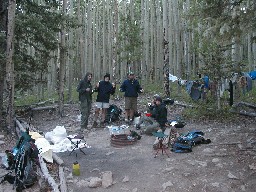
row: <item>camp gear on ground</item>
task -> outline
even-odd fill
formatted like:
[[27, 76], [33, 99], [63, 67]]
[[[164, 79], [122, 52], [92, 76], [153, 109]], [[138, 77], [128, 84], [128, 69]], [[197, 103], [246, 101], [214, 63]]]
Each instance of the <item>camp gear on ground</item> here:
[[204, 139], [204, 133], [201, 131], [192, 131], [184, 135], [179, 136], [175, 141], [172, 147], [172, 151], [177, 153], [181, 153], [192, 152], [192, 148], [194, 145], [203, 144], [207, 144], [211, 142], [211, 140], [209, 139]]
[[73, 175], [78, 176], [80, 176], [80, 165], [77, 161], [73, 163], [73, 172], [72, 170]]
[[115, 105], [113, 103], [112, 106], [111, 104], [107, 110], [105, 121], [106, 122], [108, 123], [116, 121], [119, 119], [122, 112], [122, 110]]

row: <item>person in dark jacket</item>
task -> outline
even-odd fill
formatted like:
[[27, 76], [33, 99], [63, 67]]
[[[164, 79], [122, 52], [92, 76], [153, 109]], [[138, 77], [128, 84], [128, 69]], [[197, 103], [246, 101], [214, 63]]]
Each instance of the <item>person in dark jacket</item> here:
[[92, 75], [92, 73], [88, 72], [85, 76], [79, 83], [77, 87], [77, 92], [79, 93], [79, 97], [81, 114], [81, 131], [84, 131], [82, 130], [87, 129], [88, 124], [88, 120], [90, 113], [92, 102], [92, 95], [93, 91], [91, 83]]
[[99, 116], [100, 111], [102, 108], [101, 117], [101, 121], [100, 126], [104, 125], [105, 120], [106, 116], [106, 112], [109, 107], [110, 94], [111, 95], [113, 95], [115, 92], [116, 87], [114, 83], [111, 84], [110, 81], [110, 74], [107, 73], [104, 77], [104, 80], [98, 82], [95, 88], [95, 92], [99, 92], [98, 93], [96, 100], [96, 106], [94, 118], [94, 122], [92, 126], [93, 127], [97, 127], [98, 125], [97, 120]]
[[[152, 125], [155, 121], [156, 122], [154, 118], [150, 116], [146, 116], [145, 114], [143, 115], [141, 115], [137, 124], [135, 125], [136, 129], [140, 129], [141, 127], [141, 125], [146, 126]], [[148, 103], [148, 111], [145, 113], [152, 114], [153, 111], [156, 106], [156, 101], [154, 100], [158, 97], [161, 97], [157, 94], [156, 93], [153, 97], [153, 101], [150, 103]]]
[[167, 121], [167, 109], [165, 105], [162, 101], [162, 98], [158, 96], [158, 97], [155, 98], [155, 106], [153, 110], [152, 109], [152, 113], [151, 117], [155, 120], [152, 124], [147, 126], [144, 131], [146, 135], [152, 135], [153, 132], [161, 131], [164, 132], [165, 130], [166, 125]]
[[124, 92], [125, 102], [125, 121], [128, 122], [133, 120], [134, 116], [134, 112], [137, 111], [137, 101], [138, 93], [142, 93], [143, 91], [139, 83], [135, 78], [135, 76], [133, 72], [129, 72], [128, 77], [129, 78], [125, 80], [120, 87], [120, 91], [123, 92]]

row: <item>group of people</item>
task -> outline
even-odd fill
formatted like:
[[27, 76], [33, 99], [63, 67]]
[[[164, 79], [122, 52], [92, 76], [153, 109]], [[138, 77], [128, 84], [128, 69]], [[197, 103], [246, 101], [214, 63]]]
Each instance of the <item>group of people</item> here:
[[[81, 110], [81, 131], [87, 129], [88, 124], [88, 120], [92, 104], [92, 95], [94, 92], [98, 92], [95, 105], [96, 107], [92, 127], [104, 126], [105, 122], [107, 110], [110, 106], [109, 99], [110, 101], [110, 96], [114, 94], [116, 90], [116, 86], [115, 83], [110, 83], [110, 74], [107, 73], [104, 77], [104, 79], [98, 82], [94, 88], [91, 83], [92, 73], [87, 72], [85, 76], [79, 83], [77, 87], [77, 91], [79, 94], [79, 98]], [[162, 99], [159, 95], [155, 95], [153, 101], [149, 107], [149, 109], [151, 116], [149, 117], [144, 116], [140, 117], [140, 121], [136, 126], [137, 129], [140, 129], [144, 127], [143, 131], [150, 136], [154, 132], [160, 130], [164, 131], [167, 120], [167, 107], [163, 104]], [[125, 104], [125, 123], [131, 123], [134, 119], [135, 112], [137, 112], [137, 99], [139, 94], [144, 92], [139, 82], [135, 77], [134, 73], [130, 71], [126, 80], [124, 80], [120, 87], [119, 91], [124, 92]], [[101, 109], [101, 119], [99, 116]], [[97, 123], [100, 119], [100, 125]]]

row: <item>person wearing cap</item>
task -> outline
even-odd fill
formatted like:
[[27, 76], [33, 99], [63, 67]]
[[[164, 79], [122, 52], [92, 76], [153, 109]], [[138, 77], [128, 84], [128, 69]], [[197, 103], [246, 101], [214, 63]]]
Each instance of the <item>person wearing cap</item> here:
[[150, 125], [146, 127], [145, 128], [144, 130], [145, 134], [150, 135], [152, 135], [153, 132], [161, 131], [163, 132], [165, 131], [165, 127], [167, 122], [167, 109], [165, 105], [162, 101], [162, 98], [159, 96], [155, 98], [155, 104], [156, 104], [153, 110], [152, 109], [152, 114], [151, 116], [155, 121]]
[[98, 125], [97, 121], [99, 116], [100, 110], [102, 110], [101, 113], [101, 117], [100, 126], [103, 126], [105, 122], [106, 114], [106, 112], [109, 107], [110, 94], [111, 95], [113, 95], [115, 92], [116, 87], [114, 83], [111, 84], [110, 81], [110, 74], [108, 73], [107, 72], [104, 76], [104, 80], [98, 82], [94, 90], [96, 92], [98, 92], [95, 105], [96, 105], [95, 113], [94, 117], [94, 121], [92, 127], [97, 127]]
[[123, 92], [124, 92], [125, 102], [125, 122], [129, 122], [133, 121], [134, 115], [134, 114], [137, 110], [137, 102], [138, 94], [143, 92], [143, 90], [140, 85], [138, 80], [135, 79], [135, 76], [133, 72], [131, 70], [128, 75], [128, 78], [125, 80], [124, 81], [120, 87], [120, 91]]
[[81, 116], [80, 131], [85, 131], [83, 130], [87, 129], [88, 124], [88, 120], [90, 113], [92, 102], [92, 97], [93, 91], [91, 83], [92, 75], [92, 73], [88, 72], [87, 72], [84, 78], [79, 83], [77, 87], [77, 91], [79, 94], [80, 107], [81, 112]]
[[154, 100], [158, 97], [161, 97], [157, 94], [156, 93], [153, 97], [153, 101], [150, 103], [148, 103], [148, 111], [145, 113], [149, 115], [148, 116], [146, 115], [140, 116], [139, 122], [135, 125], [136, 129], [140, 129], [141, 127], [141, 125], [146, 126], [148, 126], [153, 124], [157, 121], [153, 120], [155, 119], [151, 117], [151, 115], [153, 111], [156, 106], [156, 100]]

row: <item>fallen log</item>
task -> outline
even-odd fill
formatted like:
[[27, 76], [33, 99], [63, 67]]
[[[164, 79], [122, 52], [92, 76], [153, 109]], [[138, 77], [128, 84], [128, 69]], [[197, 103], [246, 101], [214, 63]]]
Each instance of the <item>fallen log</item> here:
[[230, 112], [242, 115], [246, 116], [255, 117], [256, 117], [256, 113], [252, 112], [248, 112], [244, 110], [239, 111], [232, 109], [234, 110], [230, 110]]
[[[49, 110], [50, 110], [58, 108], [58, 105], [51, 105], [53, 106], [49, 106], [39, 107], [31, 108], [32, 111]], [[70, 106], [70, 104], [64, 104], [64, 107], [66, 107]]]
[[47, 180], [49, 184], [52, 188], [54, 192], [60, 192], [58, 186], [53, 178], [49, 173], [45, 162], [44, 161], [42, 156], [40, 154], [39, 156], [39, 161], [41, 169], [45, 179]]
[[[256, 107], [256, 105], [245, 102], [239, 102], [235, 104], [234, 103], [231, 110], [230, 108], [230, 112], [246, 116], [255, 117], [256, 117], [256, 111], [255, 113]], [[240, 109], [237, 109], [241, 107], [245, 107], [255, 110], [250, 112], [249, 112], [245, 110], [238, 110]]]
[[177, 101], [175, 101], [174, 104], [177, 105], [184, 107], [187, 107], [194, 108], [194, 106], [189, 104], [182, 103]]
[[26, 130], [19, 121], [15, 118], [14, 117], [15, 124], [16, 122], [15, 130], [18, 137], [22, 136], [21, 135], [21, 132], [25, 132]]
[[239, 107], [244, 106], [254, 109], [256, 109], [256, 105], [250, 103], [244, 102], [239, 102], [235, 104], [231, 107], [237, 108], [235, 107]]
[[64, 170], [62, 166], [59, 166], [59, 172], [60, 186], [60, 191], [63, 192], [67, 192], [67, 186], [65, 177], [64, 172]]
[[53, 152], [52, 155], [54, 161], [59, 165], [65, 164], [64, 163], [64, 161], [58, 156], [57, 155], [57, 154]]

